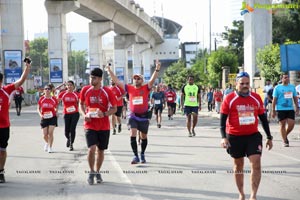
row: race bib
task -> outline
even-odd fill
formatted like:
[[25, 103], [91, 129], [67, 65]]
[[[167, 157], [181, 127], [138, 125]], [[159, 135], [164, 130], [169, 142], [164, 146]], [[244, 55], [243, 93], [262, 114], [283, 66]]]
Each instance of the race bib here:
[[189, 101], [192, 102], [196, 102], [196, 97], [194, 96], [189, 96]]
[[143, 97], [141, 96], [136, 96], [138, 97], [133, 97], [133, 102], [132, 100], [133, 105], [142, 105], [143, 103]]
[[155, 104], [158, 105], [156, 104], [161, 104], [161, 101], [159, 100], [154, 100], [154, 104]]
[[76, 110], [75, 106], [71, 106], [66, 108], [67, 113], [70, 113], [76, 111]]
[[88, 114], [90, 117], [91, 118], [99, 118], [98, 113], [99, 109], [97, 108], [89, 108], [89, 110]]
[[168, 97], [167, 99], [168, 101], [172, 101], [174, 99], [172, 97]]
[[53, 113], [51, 111], [47, 111], [49, 112], [45, 112], [43, 115], [43, 118], [46, 119], [48, 119], [53, 117]]
[[291, 92], [285, 92], [284, 95], [285, 100], [286, 99], [290, 99], [293, 98], [293, 93]]
[[239, 119], [239, 124], [242, 125], [250, 125], [255, 123], [255, 120], [254, 113], [250, 111], [243, 111], [238, 113]]

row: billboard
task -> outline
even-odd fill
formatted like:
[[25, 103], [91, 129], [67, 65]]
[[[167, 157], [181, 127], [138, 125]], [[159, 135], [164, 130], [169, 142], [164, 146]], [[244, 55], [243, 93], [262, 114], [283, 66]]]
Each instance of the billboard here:
[[292, 71], [300, 71], [300, 44], [290, 44], [288, 45], [280, 45], [280, 51], [281, 67], [281, 71], [285, 72]]

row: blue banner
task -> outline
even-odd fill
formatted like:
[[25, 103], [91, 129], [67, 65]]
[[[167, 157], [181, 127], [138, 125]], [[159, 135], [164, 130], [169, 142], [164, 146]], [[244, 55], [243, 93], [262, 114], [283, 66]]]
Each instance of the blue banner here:
[[54, 59], [50, 59], [50, 82], [53, 83], [62, 83], [63, 81], [62, 63], [62, 59], [60, 58], [52, 58]]
[[8, 84], [13, 83], [18, 80], [21, 76], [22, 72], [22, 51], [20, 50], [5, 50], [4, 53], [4, 64], [5, 68], [4, 69], [5, 79], [5, 83]]
[[300, 44], [290, 44], [288, 45], [280, 45], [280, 53], [281, 65], [281, 69], [283, 72], [292, 71], [300, 71]]

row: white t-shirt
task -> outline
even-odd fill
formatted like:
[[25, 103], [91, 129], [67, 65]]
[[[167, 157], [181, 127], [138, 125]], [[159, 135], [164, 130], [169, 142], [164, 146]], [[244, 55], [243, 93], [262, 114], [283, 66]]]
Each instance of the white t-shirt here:
[[300, 109], [300, 84], [298, 85], [297, 85], [295, 89], [296, 89], [298, 100], [298, 106]]

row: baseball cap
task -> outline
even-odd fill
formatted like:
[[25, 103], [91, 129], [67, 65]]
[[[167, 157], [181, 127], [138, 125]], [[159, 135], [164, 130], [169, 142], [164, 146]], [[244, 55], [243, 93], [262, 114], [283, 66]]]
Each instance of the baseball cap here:
[[139, 77], [140, 79], [144, 79], [143, 75], [139, 74], [135, 74], [134, 76], [133, 74], [133, 80], [135, 77]]

